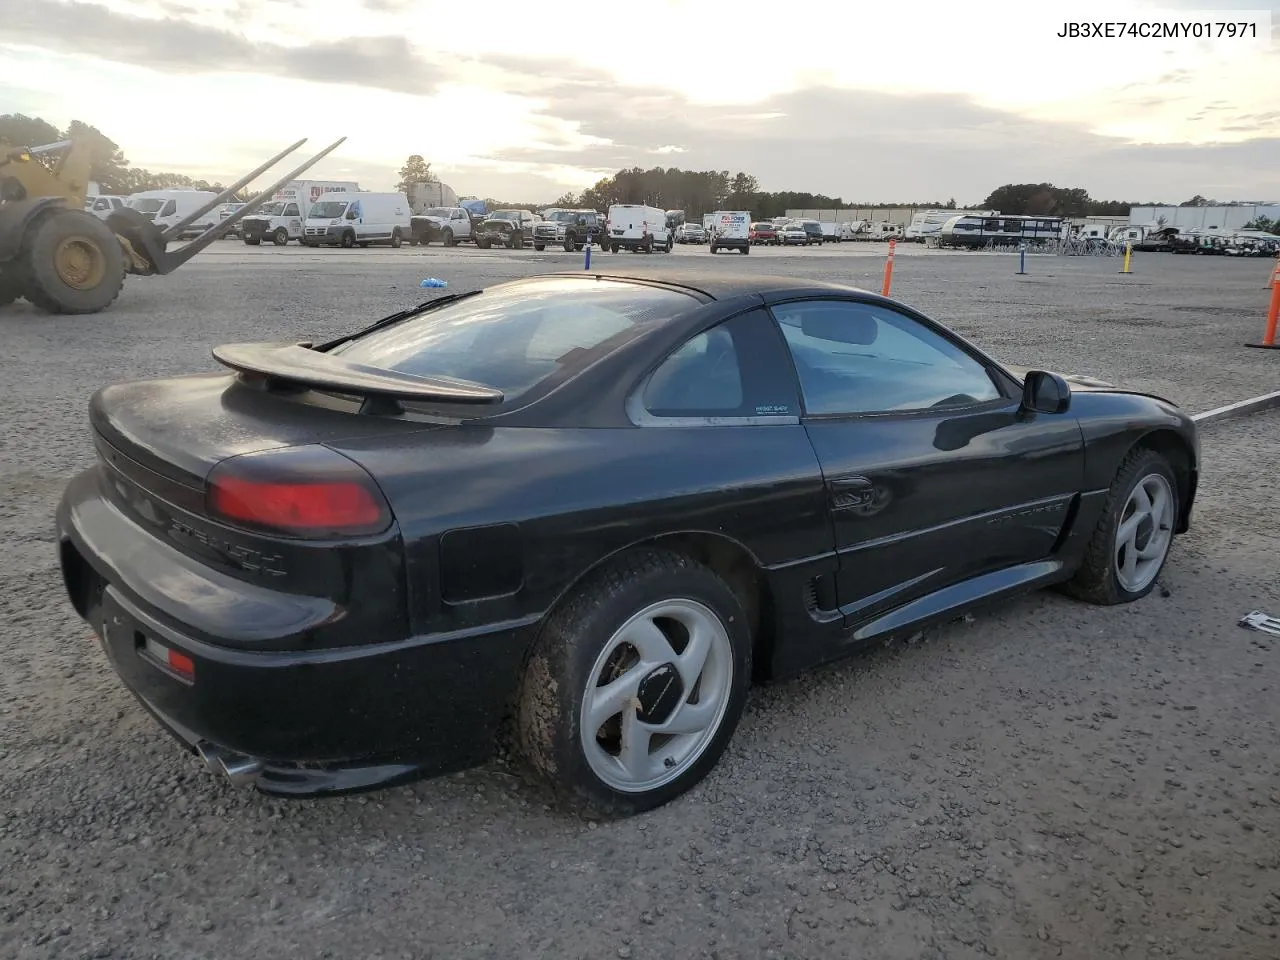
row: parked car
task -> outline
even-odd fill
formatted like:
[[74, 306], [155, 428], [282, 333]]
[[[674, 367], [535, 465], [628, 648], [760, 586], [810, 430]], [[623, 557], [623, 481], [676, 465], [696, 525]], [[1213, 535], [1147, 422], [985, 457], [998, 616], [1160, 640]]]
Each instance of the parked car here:
[[810, 244], [816, 244], [821, 245], [825, 240], [824, 234], [821, 225], [818, 221], [809, 220], [797, 221], [806, 234], [806, 242]]
[[[245, 204], [240, 202], [228, 202], [215, 209], [214, 212], [220, 222], [245, 206]], [[244, 221], [242, 219], [233, 226], [224, 237], [233, 237], [239, 239], [243, 238], [243, 227]]]
[[918, 310], [863, 290], [820, 282], [704, 269], [664, 280], [560, 273], [437, 298], [325, 343], [226, 344], [213, 353], [226, 370], [107, 385], [88, 404], [98, 460], [68, 483], [56, 512], [58, 554], [71, 606], [92, 625], [116, 673], [158, 720], [221, 775], [274, 794], [307, 795], [394, 783], [486, 761], [508, 716], [522, 756], [582, 806], [609, 814], [636, 812], [672, 800], [710, 772], [738, 724], [752, 677], [780, 679], [874, 643], [953, 618], [974, 605], [1055, 584], [1096, 605], [1138, 601], [1156, 584], [1175, 534], [1187, 532], [1201, 467], [1196, 424], [1170, 401], [1088, 379], [1005, 366]]
[[439, 241], [445, 246], [453, 246], [462, 241], [474, 239], [475, 227], [472, 217], [467, 209], [460, 207], [435, 207], [426, 209], [423, 214], [410, 216], [411, 232], [411, 241], [413, 245], [427, 245], [432, 242]]
[[546, 218], [534, 227], [534, 249], [540, 252], [550, 245], [560, 245], [566, 252], [581, 251], [589, 239], [594, 244], [601, 244], [604, 219], [598, 212], [587, 209], [554, 209], [546, 212]]
[[699, 223], [685, 222], [676, 228], [675, 237], [676, 242], [682, 244], [702, 244], [707, 242], [708, 238], [706, 230]]
[[757, 222], [751, 224], [749, 236], [751, 244], [759, 244], [776, 245], [778, 241], [777, 231], [773, 224], [768, 222]]
[[778, 236], [779, 242], [783, 245], [807, 245], [811, 242], [809, 233], [805, 229], [803, 225], [797, 222], [790, 222], [779, 228]]
[[480, 224], [476, 238], [476, 245], [482, 249], [487, 249], [495, 243], [514, 249], [522, 249], [526, 243], [533, 241], [535, 227], [541, 220], [529, 210], [495, 210]]

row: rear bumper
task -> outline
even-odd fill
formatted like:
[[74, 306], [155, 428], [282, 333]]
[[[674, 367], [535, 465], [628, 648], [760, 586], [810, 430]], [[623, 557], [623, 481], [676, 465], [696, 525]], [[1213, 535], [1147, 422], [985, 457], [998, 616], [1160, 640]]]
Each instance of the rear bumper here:
[[[245, 582], [237, 597], [236, 585], [149, 535], [98, 493], [94, 470], [72, 480], [57, 510], [59, 553], [69, 599], [93, 628], [110, 663], [127, 687], [169, 732], [192, 749], [215, 750], [261, 761], [256, 784], [264, 792], [303, 795], [367, 788], [480, 764], [492, 756], [497, 732], [513, 698], [523, 657], [536, 623], [506, 624], [470, 633], [397, 638], [355, 647], [265, 652], [218, 645], [218, 616], [239, 621], [247, 604], [282, 630], [295, 631], [315, 598], [276, 593]], [[194, 666], [193, 679], [184, 678], [154, 657], [154, 644], [185, 654]], [[221, 597], [217, 604], [191, 602], [203, 594]], [[167, 566], [170, 575], [155, 579], [156, 564]]]

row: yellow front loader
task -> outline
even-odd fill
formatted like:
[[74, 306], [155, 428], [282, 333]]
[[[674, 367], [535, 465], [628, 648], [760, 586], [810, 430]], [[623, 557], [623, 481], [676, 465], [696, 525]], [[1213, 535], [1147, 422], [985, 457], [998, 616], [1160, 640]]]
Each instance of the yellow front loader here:
[[[22, 298], [50, 313], [87, 314], [102, 311], [118, 297], [126, 275], [168, 275], [270, 200], [278, 189], [310, 168], [346, 140], [341, 138], [248, 201], [243, 207], [176, 249], [169, 251], [167, 243], [180, 237], [193, 224], [307, 141], [303, 138], [268, 161], [179, 222], [162, 230], [139, 211], [128, 207], [112, 212], [105, 221], [84, 209], [91, 157], [85, 143], [73, 139], [36, 147], [16, 149], [0, 147], [0, 307]], [[57, 159], [51, 170], [36, 158], [44, 154]]]

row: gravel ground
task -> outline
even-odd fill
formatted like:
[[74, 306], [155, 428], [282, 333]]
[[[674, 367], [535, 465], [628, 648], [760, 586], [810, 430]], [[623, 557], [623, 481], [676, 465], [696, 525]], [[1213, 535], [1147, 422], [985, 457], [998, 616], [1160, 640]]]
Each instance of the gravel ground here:
[[[1280, 520], [1256, 506], [1280, 454], [1280, 412], [1204, 428], [1206, 470], [1192, 533], [1178, 541], [1161, 592], [1127, 608], [1096, 609], [1045, 593], [774, 688], [756, 690], [730, 750], [706, 782], [666, 808], [622, 823], [591, 825], [551, 809], [543, 792], [503, 764], [371, 795], [315, 801], [278, 801], [224, 787], [160, 731], [118, 683], [64, 599], [54, 558], [50, 517], [64, 481], [91, 458], [84, 401], [102, 382], [210, 368], [208, 348], [222, 341], [330, 336], [416, 301], [422, 276], [441, 276], [455, 289], [580, 263], [576, 257], [405, 249], [394, 251], [247, 250], [230, 242], [166, 279], [131, 279], [115, 309], [93, 318], [41, 318], [20, 307], [3, 313], [5, 391], [0, 398], [0, 525], [7, 536], [0, 579], [0, 957], [9, 958], [578, 958], [1006, 958], [1191, 957], [1271, 960], [1280, 955], [1280, 651], [1275, 640], [1234, 625], [1250, 609], [1280, 610], [1272, 564]], [[1006, 359], [1115, 379], [1160, 392], [1196, 411], [1276, 389], [1275, 354], [1241, 347], [1261, 334], [1267, 262], [1136, 255], [1131, 278], [1112, 260], [1028, 259], [1029, 277], [1015, 277], [1017, 258], [905, 251], [897, 261], [893, 293], [953, 324]], [[841, 249], [741, 256], [679, 251], [671, 263], [713, 262], [716, 270], [765, 269], [879, 287], [879, 250]], [[595, 263], [652, 269], [648, 260], [622, 255]]]

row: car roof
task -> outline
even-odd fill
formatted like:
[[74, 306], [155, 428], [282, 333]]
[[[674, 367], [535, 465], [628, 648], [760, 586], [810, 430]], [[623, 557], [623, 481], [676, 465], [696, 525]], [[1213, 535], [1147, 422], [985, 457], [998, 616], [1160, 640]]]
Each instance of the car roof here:
[[[713, 300], [720, 301], [746, 296], [825, 291], [835, 293], [864, 295], [871, 292], [861, 288], [819, 280], [760, 274], [740, 275], [726, 274], [718, 270], [691, 268], [664, 270], [660, 277], [638, 270], [632, 273], [624, 268], [607, 272], [587, 274], [597, 279], [642, 282], [648, 284], [698, 291]], [[583, 277], [584, 273], [558, 272], [550, 276], [565, 277]]]

